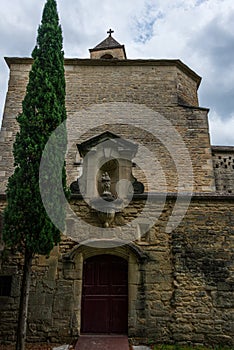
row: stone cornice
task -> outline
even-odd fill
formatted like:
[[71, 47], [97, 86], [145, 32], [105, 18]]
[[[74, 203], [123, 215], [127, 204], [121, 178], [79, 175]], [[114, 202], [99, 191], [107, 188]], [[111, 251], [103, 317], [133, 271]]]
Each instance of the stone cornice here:
[[[203, 192], [205, 193], [193, 193], [191, 197], [190, 194], [185, 194], [180, 196], [180, 200], [191, 198], [191, 200], [211, 200], [218, 201], [216, 200], [225, 201], [234, 201], [234, 194], [230, 194], [214, 192], [207, 193]], [[176, 193], [169, 193], [165, 195], [164, 193], [150, 193], [150, 200], [160, 200], [165, 198], [166, 196], [166, 199], [177, 199], [178, 195], [178, 193], [174, 192]], [[137, 194], [133, 195], [133, 200], [147, 200], [149, 193], [145, 193], [141, 194]], [[81, 200], [83, 199], [82, 195], [78, 194], [72, 194], [70, 199], [74, 199]]]
[[211, 149], [216, 152], [229, 152], [227, 153], [231, 152], [234, 152], [234, 146], [211, 146]]
[[[208, 200], [206, 199], [215, 200], [229, 200], [233, 201], [234, 199], [234, 194], [230, 194], [214, 192], [210, 192], [212, 193], [193, 193], [192, 196], [184, 194], [180, 196], [181, 200], [183, 198], [187, 199], [189, 197], [188, 196], [192, 198], [193, 199], [197, 199], [202, 200], [200, 199]], [[138, 200], [140, 199], [144, 200], [148, 198], [148, 193], [145, 193], [141, 194], [135, 194], [132, 198]], [[157, 199], [164, 198], [166, 194], [158, 193], [150, 193], [151, 198], [153, 199]], [[167, 193], [166, 198], [170, 199], [174, 199], [178, 197], [178, 193], [174, 192], [176, 193]], [[81, 200], [83, 199], [82, 195], [78, 194], [72, 194], [70, 199], [74, 199]], [[0, 194], [0, 200], [6, 200], [6, 194]]]
[[[191, 196], [185, 194], [180, 196], [180, 200], [191, 198], [191, 200], [202, 200], [207, 201], [205, 200], [216, 201], [229, 201], [234, 202], [234, 194], [230, 194], [220, 193], [216, 192], [218, 193], [195, 193], [190, 197]], [[155, 201], [164, 199], [166, 194], [156, 193], [150, 193], [150, 200], [155, 200]], [[147, 200], [148, 196], [148, 193], [144, 193], [142, 194], [136, 194], [133, 196], [133, 200]], [[167, 201], [168, 200], [176, 200], [178, 196], [178, 193], [168, 193], [166, 196]], [[72, 200], [83, 200], [83, 199], [82, 195], [78, 194], [72, 194], [70, 198]], [[6, 194], [0, 194], [0, 200], [5, 201], [7, 200]]]
[[[202, 78], [198, 75], [191, 69], [180, 60], [178, 59], [131, 59], [121, 60], [91, 59], [65, 58], [64, 61], [65, 65], [94, 66], [175, 66], [183, 72], [190, 77], [197, 83], [197, 87], [199, 87]], [[32, 64], [33, 60], [32, 58], [22, 57], [5, 57], [5, 61], [10, 69], [11, 64]]]
[[210, 110], [209, 108], [205, 107], [195, 106], [187, 105], [180, 103], [178, 103], [178, 106], [185, 108], [186, 108], [190, 109], [195, 110], [195, 109], [204, 111], [209, 112]]

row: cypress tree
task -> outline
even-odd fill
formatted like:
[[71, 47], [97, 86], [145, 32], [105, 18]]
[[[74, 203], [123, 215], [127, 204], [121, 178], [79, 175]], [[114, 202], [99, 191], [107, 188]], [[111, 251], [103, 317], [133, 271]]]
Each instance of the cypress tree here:
[[[24, 350], [25, 346], [28, 303], [32, 262], [33, 257], [37, 254], [48, 255], [52, 249], [60, 240], [60, 231], [52, 223], [46, 212], [42, 202], [39, 186], [39, 175], [40, 163], [44, 148], [52, 132], [66, 119], [65, 98], [64, 55], [62, 49], [62, 33], [57, 10], [56, 0], [47, 0], [43, 11], [42, 20], [38, 30], [37, 42], [32, 54], [33, 61], [25, 96], [22, 102], [22, 111], [17, 118], [20, 128], [15, 140], [13, 148], [15, 171], [9, 179], [7, 189], [7, 206], [4, 213], [4, 224], [3, 235], [6, 246], [21, 252], [24, 256], [24, 264], [18, 322], [16, 350]], [[66, 188], [65, 166], [60, 170], [62, 174], [62, 187], [67, 196]], [[56, 196], [51, 199], [60, 217], [60, 221], [64, 219], [58, 202], [54, 202]], [[58, 168], [59, 156], [55, 155], [54, 160], [55, 164], [54, 171], [58, 172]], [[63, 143], [67, 141], [63, 135]]]

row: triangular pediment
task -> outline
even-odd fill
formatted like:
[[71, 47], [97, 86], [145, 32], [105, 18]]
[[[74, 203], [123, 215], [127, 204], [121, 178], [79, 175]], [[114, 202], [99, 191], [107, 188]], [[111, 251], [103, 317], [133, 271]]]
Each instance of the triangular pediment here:
[[100, 134], [87, 140], [82, 143], [77, 145], [78, 150], [82, 158], [83, 157], [87, 154], [87, 153], [93, 149], [98, 145], [103, 144], [103, 147], [108, 144], [108, 147], [112, 147], [114, 148], [118, 147], [118, 149], [131, 151], [133, 155], [135, 155], [137, 151], [138, 147], [137, 145], [109, 131]]

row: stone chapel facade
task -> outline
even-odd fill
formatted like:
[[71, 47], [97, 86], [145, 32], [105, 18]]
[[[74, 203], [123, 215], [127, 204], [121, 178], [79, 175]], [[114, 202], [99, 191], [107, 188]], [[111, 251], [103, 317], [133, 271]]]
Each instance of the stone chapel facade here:
[[[28, 341], [67, 341], [84, 333], [128, 334], [129, 338], [169, 343], [218, 344], [234, 346], [234, 147], [211, 146], [210, 142], [207, 117], [208, 109], [199, 106], [197, 92], [201, 79], [197, 74], [179, 60], [127, 59], [125, 48], [114, 39], [111, 31], [106, 39], [90, 51], [90, 59], [65, 59], [67, 124], [69, 141], [66, 161], [67, 181], [72, 193], [69, 205], [66, 234], [62, 235], [61, 243], [51, 253], [49, 257], [35, 256], [33, 267], [33, 275], [29, 302]], [[8, 178], [13, 172], [12, 146], [18, 129], [16, 118], [21, 108], [32, 62], [30, 58], [5, 57], [10, 72], [9, 83], [0, 138], [0, 219], [6, 203], [5, 192]], [[12, 255], [4, 251], [4, 244], [0, 240], [0, 342], [14, 342], [22, 271], [22, 260], [20, 254]]]

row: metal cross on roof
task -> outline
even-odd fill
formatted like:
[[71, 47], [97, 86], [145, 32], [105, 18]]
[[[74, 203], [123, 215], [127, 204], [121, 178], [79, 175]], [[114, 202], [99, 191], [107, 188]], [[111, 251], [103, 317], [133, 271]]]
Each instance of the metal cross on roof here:
[[111, 29], [108, 29], [110, 30], [106, 32], [110, 35], [108, 36], [111, 36], [112, 32], [113, 33], [115, 32]]

